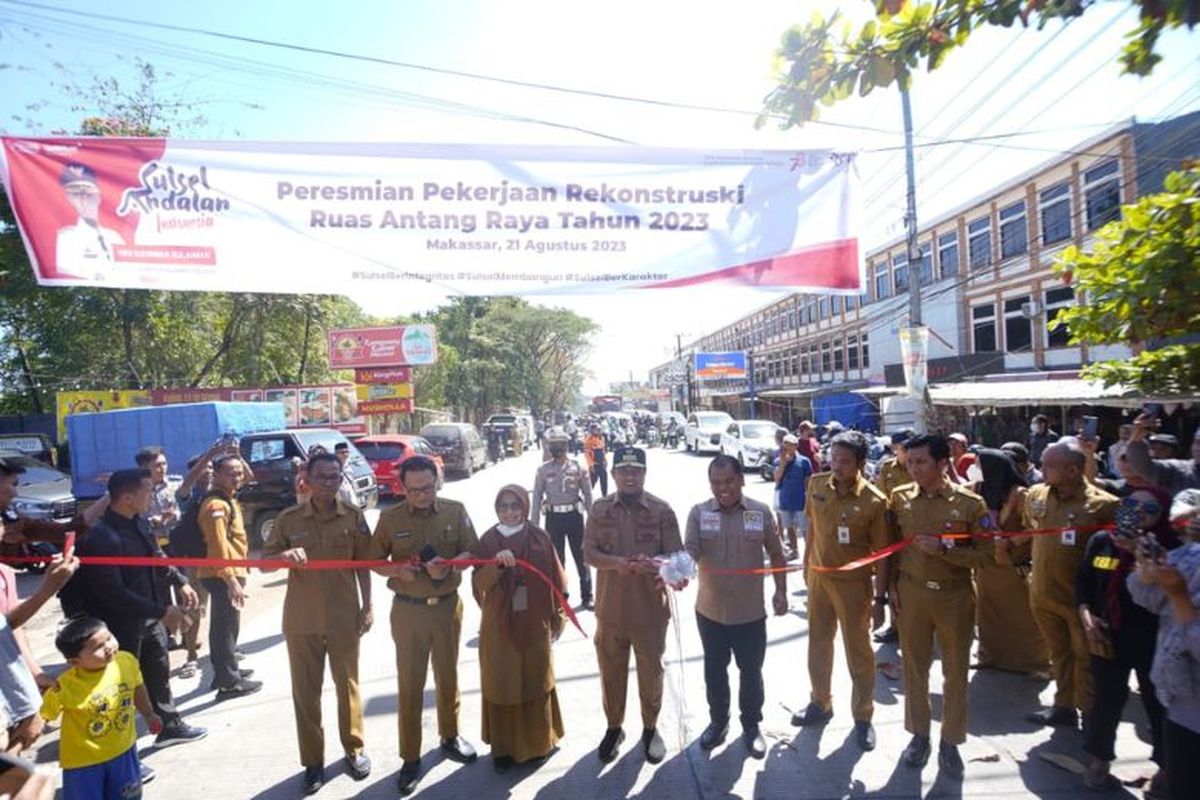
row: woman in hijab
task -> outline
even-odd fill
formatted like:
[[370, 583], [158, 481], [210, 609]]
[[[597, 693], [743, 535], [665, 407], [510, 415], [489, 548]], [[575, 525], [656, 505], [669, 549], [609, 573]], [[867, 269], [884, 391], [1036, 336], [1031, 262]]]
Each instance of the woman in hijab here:
[[[979, 667], [1000, 669], [1027, 674], [1046, 671], [1048, 663], [1047, 651], [1031, 612], [1027, 577], [1031, 560], [1032, 544], [1028, 541], [1016, 545], [1009, 537], [996, 537], [995, 542], [995, 563], [975, 570], [977, 601], [977, 623], [979, 639]], [[978, 463], [982, 476], [975, 489], [984, 499], [992, 519], [992, 528], [1005, 532], [1023, 531], [1022, 509], [1027, 485], [1009, 454], [997, 449], [981, 449], [978, 454]]]
[[[1083, 747], [1090, 757], [1084, 773], [1084, 783], [1093, 790], [1115, 787], [1117, 782], [1110, 773], [1117, 728], [1129, 693], [1130, 671], [1136, 674], [1140, 695], [1151, 729], [1152, 761], [1162, 766], [1163, 709], [1150, 676], [1158, 628], [1158, 616], [1133, 602], [1126, 580], [1136, 565], [1137, 543], [1150, 541], [1146, 536], [1154, 535], [1152, 547], [1174, 549], [1179, 542], [1169, 523], [1170, 494], [1157, 487], [1140, 486], [1123, 498], [1116, 514], [1116, 530], [1097, 532], [1089, 539], [1077, 583], [1077, 596], [1082, 624], [1089, 643], [1094, 699]], [[1162, 793], [1165, 778], [1161, 773], [1151, 783]]]
[[563, 628], [562, 611], [549, 587], [537, 576], [517, 566], [518, 559], [530, 563], [550, 579], [562, 593], [567, 589], [564, 573], [548, 533], [528, 522], [530, 508], [527, 491], [520, 486], [510, 485], [500, 489], [495, 504], [499, 522], [483, 534], [475, 555], [495, 562], [474, 570], [473, 593], [482, 610], [480, 649], [482, 696], [482, 739], [490, 744], [495, 770], [505, 773], [512, 765], [548, 757], [564, 733], [556, 691], [551, 648]]

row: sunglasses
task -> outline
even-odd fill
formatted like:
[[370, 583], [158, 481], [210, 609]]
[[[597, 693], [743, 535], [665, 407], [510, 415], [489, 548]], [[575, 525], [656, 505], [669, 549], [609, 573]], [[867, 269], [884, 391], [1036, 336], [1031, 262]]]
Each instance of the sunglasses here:
[[1133, 498], [1124, 498], [1121, 502], [1122, 506], [1129, 508], [1137, 508], [1148, 514], [1156, 514], [1162, 512], [1162, 506], [1156, 502], [1150, 501], [1139, 501]]

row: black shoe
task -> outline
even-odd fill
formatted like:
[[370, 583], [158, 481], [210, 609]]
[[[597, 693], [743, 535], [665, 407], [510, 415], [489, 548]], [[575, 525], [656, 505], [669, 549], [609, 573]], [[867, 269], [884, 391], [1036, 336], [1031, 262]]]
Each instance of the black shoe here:
[[765, 740], [757, 726], [756, 727], [743, 730], [742, 739], [751, 756], [756, 759], [764, 759], [767, 750]]
[[958, 747], [942, 741], [939, 746], [939, 755], [938, 762], [940, 771], [944, 773], [948, 776], [957, 780], [962, 780], [964, 773], [964, 764], [958, 751]]
[[325, 776], [324, 767], [320, 765], [305, 767], [303, 782], [303, 791], [304, 795], [312, 795], [318, 792], [323, 786], [325, 782]]
[[370, 774], [372, 766], [370, 759], [366, 754], [361, 752], [355, 755], [349, 755], [345, 756], [345, 761], [350, 775], [354, 780], [359, 781], [366, 779]]
[[155, 740], [155, 746], [161, 748], [174, 745], [198, 741], [206, 737], [208, 731], [204, 728], [191, 726], [179, 720], [173, 724], [165, 725]]
[[185, 646], [179, 639], [171, 635], [168, 639], [168, 651], [176, 651], [184, 648]]
[[902, 759], [907, 766], [917, 768], [923, 767], [927, 763], [931, 748], [929, 736], [914, 735], [902, 754]]
[[[254, 669], [238, 669], [239, 680], [250, 679], [254, 674]], [[215, 680], [209, 684], [208, 691], [218, 691], [220, 688]]]
[[416, 789], [420, 779], [420, 759], [412, 761], [407, 761], [403, 763], [398, 776], [398, 787], [401, 797], [411, 795]]
[[873, 634], [873, 640], [877, 643], [892, 643], [898, 641], [898, 632], [894, 625]]
[[582, 609], [589, 611], [594, 611], [595, 607], [593, 598], [585, 598], [582, 602]]
[[724, 721], [719, 722], [715, 721], [710, 723], [702, 733], [699, 741], [701, 749], [707, 751], [711, 750], [725, 741], [728, 731], [728, 723]]
[[234, 655], [236, 661], [242, 661], [246, 656], [245, 652], [239, 647], [235, 648]]
[[241, 679], [230, 687], [223, 687], [218, 689], [216, 699], [218, 702], [250, 695], [260, 691], [263, 685], [262, 682]]
[[602, 763], [610, 763], [615, 759], [617, 754], [619, 745], [624, 741], [625, 737], [622, 728], [608, 728], [598, 750], [598, 756]]
[[493, 765], [495, 772], [502, 774], [506, 773], [515, 763], [513, 757], [504, 756], [493, 758]]
[[876, 735], [872, 723], [868, 721], [856, 721], [854, 729], [856, 740], [861, 750], [866, 751], [871, 751], [875, 749], [876, 745]]
[[825, 710], [814, 703], [810, 703], [802, 713], [793, 714], [791, 721], [792, 725], [804, 727], [802, 726], [822, 725], [829, 721], [833, 715], [832, 710]]
[[647, 762], [653, 764], [657, 764], [663, 761], [666, 753], [665, 744], [661, 736], [656, 729], [648, 729], [643, 732], [642, 743]]
[[456, 737], [452, 739], [443, 739], [441, 742], [441, 747], [446, 756], [452, 760], [465, 764], [468, 764], [476, 760], [477, 754], [474, 748], [466, 740], [461, 737]]
[[156, 771], [152, 768], [144, 763], [139, 763], [140, 780], [142, 785], [152, 782], [156, 777]]
[[1052, 706], [1043, 710], [1025, 715], [1028, 721], [1047, 726], [1065, 726], [1074, 727], [1078, 721], [1078, 713], [1074, 708]]

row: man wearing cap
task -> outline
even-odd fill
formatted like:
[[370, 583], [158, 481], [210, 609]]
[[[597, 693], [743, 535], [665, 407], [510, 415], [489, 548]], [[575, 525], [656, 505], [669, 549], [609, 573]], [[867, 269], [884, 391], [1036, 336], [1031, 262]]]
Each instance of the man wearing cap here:
[[64, 168], [59, 180], [67, 199], [78, 215], [77, 223], [58, 229], [56, 246], [56, 270], [65, 277], [76, 277], [101, 280], [114, 260], [113, 247], [125, 244], [121, 235], [114, 230], [102, 226], [99, 222], [101, 195], [94, 171], [88, 166], [72, 162]]
[[644, 491], [646, 456], [641, 448], [623, 447], [616, 450], [612, 470], [617, 493], [594, 502], [585, 528], [584, 549], [587, 564], [597, 569], [596, 617], [597, 626], [594, 638], [602, 684], [603, 704], [608, 726], [597, 753], [601, 761], [607, 763], [615, 759], [619, 745], [624, 740], [623, 725], [627, 688], [629, 652], [632, 648], [636, 661], [643, 730], [642, 743], [647, 761], [658, 764], [665, 756], [665, 745], [656, 725], [662, 702], [666, 631], [670, 616], [666, 590], [658, 578], [657, 558], [683, 550], [677, 518], [666, 502]]
[[816, 429], [814, 423], [805, 419], [797, 427], [797, 452], [801, 455], [806, 457], [810, 462], [814, 473], [820, 469], [820, 461], [819, 457], [820, 445], [816, 437]]
[[784, 436], [781, 453], [775, 465], [774, 477], [778, 493], [779, 524], [786, 530], [788, 549], [787, 560], [796, 560], [800, 553], [798, 542], [805, 538], [809, 522], [805, 516], [806, 496], [806, 486], [814, 470], [809, 459], [799, 455], [797, 449], [799, 440], [791, 434]]
[[560, 427], [554, 427], [545, 433], [546, 449], [551, 458], [538, 468], [535, 478], [529, 521], [535, 526], [540, 526], [539, 518], [544, 504], [546, 517], [545, 528], [556, 548], [560, 562], [565, 565], [565, 550], [568, 543], [579, 575], [580, 595], [583, 606], [589, 610], [593, 608], [592, 582], [590, 571], [583, 556], [584, 512], [590, 513], [592, 502], [591, 482], [579, 462], [567, 456], [568, 440], [566, 433]]
[[[689, 513], [686, 532], [686, 550], [696, 562], [701, 575], [696, 604], [696, 617], [704, 652], [705, 686], [711, 722], [700, 737], [701, 749], [710, 750], [723, 742], [728, 732], [730, 697], [728, 670], [731, 654], [736, 660], [740, 674], [739, 707], [743, 741], [753, 758], [765, 758], [766, 746], [759, 727], [764, 699], [762, 668], [766, 650], [766, 614], [763, 601], [763, 574], [714, 574], [713, 570], [756, 570], [762, 568], [764, 551], [776, 569], [787, 565], [769, 507], [743, 495], [744, 478], [737, 459], [719, 454], [707, 467], [712, 498], [694, 506]], [[788, 612], [786, 572], [774, 573], [773, 612], [780, 617]]]
[[1171, 434], [1161, 433], [1157, 433], [1152, 435], [1148, 438], [1149, 448], [1151, 458], [1156, 460], [1177, 459], [1179, 454], [1179, 439], [1175, 436]]
[[954, 472], [962, 482], [967, 481], [968, 471], [972, 465], [976, 463], [976, 455], [970, 451], [970, 441], [965, 434], [956, 432], [949, 435], [948, 439], [951, 453], [951, 463]]

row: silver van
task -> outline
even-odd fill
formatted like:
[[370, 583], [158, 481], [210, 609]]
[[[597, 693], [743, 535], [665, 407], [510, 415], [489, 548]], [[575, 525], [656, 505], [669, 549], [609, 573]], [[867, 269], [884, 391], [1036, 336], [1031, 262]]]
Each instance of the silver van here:
[[446, 472], [468, 477], [477, 469], [483, 468], [487, 463], [487, 449], [484, 440], [474, 425], [462, 422], [429, 423], [420, 429], [420, 434], [442, 458]]

